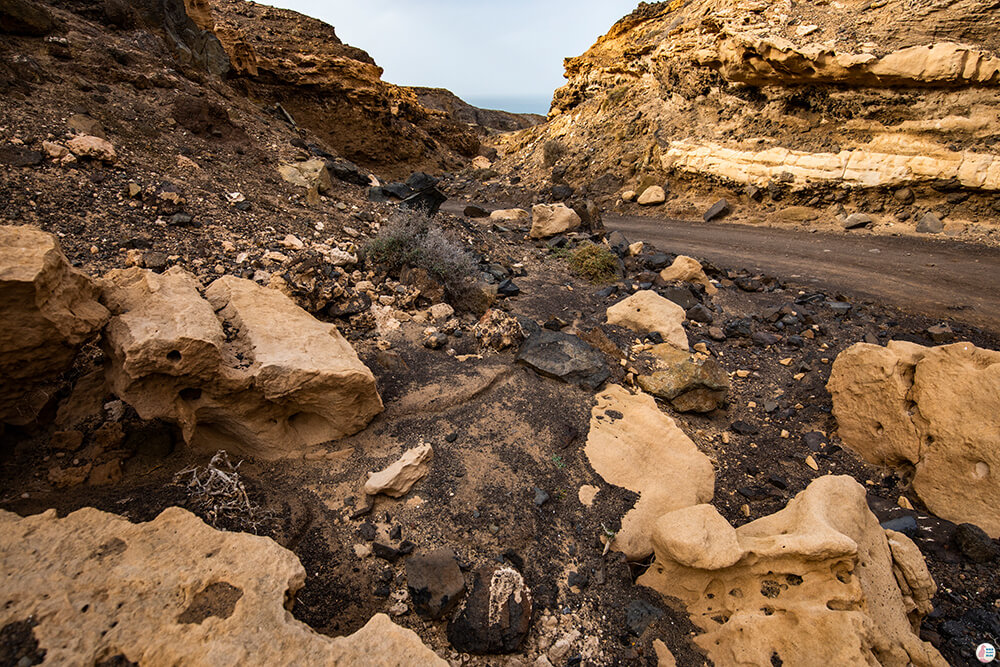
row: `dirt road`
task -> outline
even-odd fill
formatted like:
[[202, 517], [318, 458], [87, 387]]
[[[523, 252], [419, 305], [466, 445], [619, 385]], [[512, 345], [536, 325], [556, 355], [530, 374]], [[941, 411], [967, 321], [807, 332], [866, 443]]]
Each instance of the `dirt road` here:
[[805, 231], [727, 224], [696, 223], [665, 219], [607, 215], [604, 222], [608, 230], [621, 230], [630, 241], [645, 240], [668, 252], [687, 254], [706, 259], [721, 267], [745, 268], [778, 276], [794, 284], [864, 298], [928, 316], [953, 319], [984, 328], [996, 333], [1000, 332], [1000, 250], [936, 238], [893, 237], [846, 233], [810, 233]]
[[[937, 237], [926, 238], [875, 236], [862, 233], [812, 233], [801, 230], [628, 216], [604, 215], [607, 231], [620, 230], [631, 241], [646, 241], [665, 251], [706, 259], [724, 268], [744, 268], [777, 276], [795, 285], [870, 300], [934, 318], [952, 319], [1000, 334], [1000, 249], [961, 243]], [[460, 215], [465, 203], [453, 199], [445, 204], [445, 210]]]

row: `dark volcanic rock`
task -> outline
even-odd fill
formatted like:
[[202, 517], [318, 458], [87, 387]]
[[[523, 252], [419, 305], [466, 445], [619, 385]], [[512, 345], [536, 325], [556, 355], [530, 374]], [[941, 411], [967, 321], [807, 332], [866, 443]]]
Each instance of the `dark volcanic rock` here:
[[517, 356], [517, 361], [531, 368], [542, 375], [560, 380], [567, 383], [580, 385], [594, 390], [610, 377], [610, 372], [602, 355], [576, 336], [549, 330], [542, 330], [528, 337]]
[[455, 608], [465, 592], [465, 581], [453, 551], [447, 548], [442, 548], [426, 554], [412, 556], [406, 562], [407, 587], [415, 609], [419, 615], [435, 619], [440, 618]]
[[369, 175], [352, 162], [341, 158], [331, 159], [326, 161], [326, 165], [327, 169], [331, 175], [341, 181], [352, 184], [362, 186], [368, 186], [370, 182]]
[[637, 637], [642, 635], [645, 631], [649, 624], [659, 619], [664, 615], [662, 610], [643, 600], [634, 600], [627, 605], [626, 612], [626, 623], [630, 632]]
[[483, 208], [475, 205], [468, 205], [463, 211], [463, 216], [471, 218], [485, 218], [490, 216], [490, 212]]
[[39, 152], [16, 146], [4, 146], [0, 148], [0, 163], [9, 165], [14, 167], [37, 166], [43, 162], [44, 156]]
[[552, 196], [555, 201], [564, 201], [573, 196], [573, 189], [569, 185], [563, 184], [552, 186], [551, 191]]
[[996, 559], [1000, 551], [996, 544], [982, 529], [975, 525], [966, 523], [958, 526], [955, 531], [953, 538], [961, 553], [974, 562], [981, 563], [986, 563]]
[[703, 218], [705, 222], [708, 222], [723, 217], [731, 212], [731, 207], [729, 203], [726, 199], [720, 199], [705, 212]]
[[32, 36], [43, 36], [55, 29], [55, 23], [51, 15], [45, 7], [29, 0], [0, 0], [0, 33], [14, 34]]
[[916, 227], [916, 231], [920, 233], [929, 233], [934, 234], [942, 232], [945, 227], [938, 216], [931, 212], [928, 212], [921, 218]]
[[493, 565], [480, 568], [475, 573], [472, 588], [460, 611], [447, 625], [447, 634], [450, 644], [459, 651], [476, 654], [504, 654], [516, 651], [530, 630], [532, 610], [531, 594], [520, 573], [508, 566]]

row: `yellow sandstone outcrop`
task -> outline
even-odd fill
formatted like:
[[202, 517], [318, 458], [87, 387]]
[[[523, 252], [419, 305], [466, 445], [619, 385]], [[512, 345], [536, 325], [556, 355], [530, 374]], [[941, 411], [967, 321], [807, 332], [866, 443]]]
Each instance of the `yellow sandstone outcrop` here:
[[931, 512], [952, 522], [977, 524], [993, 538], [1000, 536], [1000, 396], [1000, 352], [981, 349], [967, 342], [929, 348], [908, 342], [892, 341], [885, 347], [859, 343], [842, 352], [834, 362], [828, 384], [841, 440], [867, 460], [883, 465], [914, 464], [913, 488]]
[[310, 447], [353, 434], [365, 427], [383, 408], [372, 374], [334, 325], [319, 322], [281, 293], [229, 275], [216, 280], [201, 294], [198, 279], [177, 266], [161, 274], [135, 268], [111, 271], [104, 279], [102, 299], [113, 315], [106, 329], [105, 348], [109, 358], [108, 377], [115, 394], [134, 407], [142, 419], [163, 419], [179, 424], [186, 442], [203, 450], [225, 449], [230, 452], [270, 459], [303, 455]]
[[185, 509], [170, 507], [151, 522], [139, 524], [87, 507], [60, 519], [54, 510], [24, 518], [0, 510], [0, 575], [5, 603], [0, 609], [0, 627], [29, 620], [35, 624], [32, 631], [47, 664], [85, 665], [117, 658], [144, 665], [237, 666], [255, 664], [280, 664], [402, 667], [445, 664], [413, 632], [394, 625], [386, 615], [377, 614], [360, 631], [345, 637], [325, 637], [292, 617], [290, 610], [296, 592], [305, 584], [306, 572], [295, 555], [268, 538], [213, 529]]
[[848, 476], [825, 476], [814, 481], [781, 511], [734, 529], [710, 504], [685, 508], [659, 517], [652, 534], [656, 560], [638, 582], [682, 603], [701, 632], [694, 640], [717, 666], [782, 664], [791, 667], [820, 664], [942, 667], [947, 664], [934, 647], [917, 636], [921, 619], [933, 609], [929, 601], [937, 589], [915, 544], [902, 534], [884, 530], [867, 506], [865, 489]]

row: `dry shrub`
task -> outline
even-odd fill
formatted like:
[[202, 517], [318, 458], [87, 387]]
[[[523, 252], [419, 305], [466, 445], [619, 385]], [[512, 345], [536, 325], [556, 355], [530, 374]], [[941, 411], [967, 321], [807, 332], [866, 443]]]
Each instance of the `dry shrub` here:
[[583, 244], [569, 255], [568, 262], [574, 271], [596, 283], [609, 282], [615, 279], [618, 269], [618, 259], [611, 250], [605, 246], [588, 242]]

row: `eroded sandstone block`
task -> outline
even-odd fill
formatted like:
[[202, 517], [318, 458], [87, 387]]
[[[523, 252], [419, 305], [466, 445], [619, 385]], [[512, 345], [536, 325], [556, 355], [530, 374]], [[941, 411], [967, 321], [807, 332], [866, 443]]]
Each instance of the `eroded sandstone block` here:
[[682, 307], [651, 290], [641, 290], [606, 309], [608, 323], [623, 326], [642, 334], [656, 332], [661, 335], [664, 341], [682, 350], [688, 350], [687, 334], [683, 327], [685, 312]]
[[189, 512], [173, 506], [149, 523], [133, 524], [123, 518], [87, 507], [59, 520], [54, 510], [24, 518], [0, 510], [0, 575], [4, 582], [4, 604], [0, 610], [0, 627], [31, 618], [38, 623], [32, 630], [47, 664], [93, 664], [119, 656], [137, 664], [218, 666], [260, 664], [343, 665], [445, 665], [412, 631], [398, 627], [380, 613], [354, 635], [333, 638], [321, 635], [292, 617], [287, 607], [305, 581], [305, 571], [295, 555], [268, 538], [213, 529]]
[[663, 269], [660, 274], [661, 279], [665, 281], [679, 281], [702, 285], [708, 295], [715, 295], [718, 290], [707, 277], [701, 264], [696, 260], [688, 256], [678, 255], [671, 266]]
[[632, 395], [620, 385], [610, 385], [596, 397], [585, 452], [595, 471], [607, 482], [640, 493], [639, 500], [623, 519], [611, 548], [622, 552], [631, 560], [639, 560], [653, 553], [652, 530], [659, 517], [674, 510], [710, 501], [714, 494], [714, 471], [710, 461], [683, 432], [669, 416], [661, 412], [651, 396], [643, 394]]
[[709, 504], [686, 508], [660, 516], [653, 532], [656, 561], [638, 582], [682, 602], [702, 633], [694, 640], [717, 665], [812, 665], [819, 655], [825, 665], [943, 666], [947, 664], [933, 646], [917, 637], [920, 621], [931, 609], [929, 601], [937, 589], [916, 546], [902, 534], [883, 530], [867, 506], [865, 489], [848, 476], [825, 476], [814, 481], [782, 510], [735, 529]]
[[841, 353], [834, 362], [828, 387], [833, 399], [833, 409], [842, 441], [870, 462], [886, 465], [914, 464], [913, 488], [929, 509], [938, 516], [959, 523], [974, 523], [994, 538], [1000, 536], [1000, 517], [996, 509], [1000, 504], [1000, 352], [981, 349], [967, 342], [931, 348], [894, 340], [885, 347], [859, 343]]
[[572, 209], [562, 203], [549, 205], [539, 204], [532, 206], [532, 224], [529, 234], [530, 238], [537, 239], [549, 237], [579, 228], [582, 222], [580, 216]]
[[108, 319], [108, 312], [97, 300], [97, 287], [87, 276], [71, 267], [53, 235], [25, 226], [0, 226], [0, 328], [0, 421], [15, 424], [25, 424], [32, 421], [51, 396], [48, 385], [70, 366], [79, 346], [95, 335]]
[[177, 266], [161, 274], [135, 268], [111, 271], [104, 279], [102, 297], [114, 315], [106, 329], [105, 345], [110, 361], [107, 375], [115, 393], [135, 408], [143, 419], [164, 419], [178, 424], [187, 443], [208, 450], [220, 449], [271, 459], [302, 454], [309, 447], [350, 435], [364, 428], [383, 407], [372, 375], [334, 325], [319, 322], [279, 292], [228, 275], [213, 282], [202, 297], [197, 279]]

